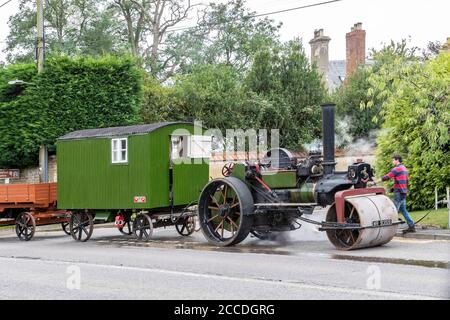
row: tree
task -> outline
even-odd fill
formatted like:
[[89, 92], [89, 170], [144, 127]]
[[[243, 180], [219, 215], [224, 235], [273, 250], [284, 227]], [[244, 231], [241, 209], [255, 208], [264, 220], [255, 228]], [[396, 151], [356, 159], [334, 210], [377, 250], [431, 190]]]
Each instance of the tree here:
[[[142, 73], [136, 66], [136, 61], [128, 57], [118, 58], [110, 56], [99, 58], [91, 58], [83, 57], [79, 58], [59, 57], [54, 56], [48, 59], [44, 72], [38, 74], [34, 64], [22, 64], [10, 65], [6, 68], [0, 69], [0, 167], [24, 167], [36, 164], [40, 144], [45, 144], [53, 149], [56, 138], [71, 131], [82, 129], [126, 125], [136, 123], [138, 119], [138, 111], [141, 101], [141, 85]], [[25, 86], [12, 86], [6, 83], [9, 80], [18, 78], [32, 84]]]
[[398, 64], [396, 58], [380, 72], [372, 75], [369, 80], [378, 91], [385, 98], [381, 111], [381, 115], [384, 119], [382, 131], [377, 140], [377, 166], [379, 174], [383, 174], [389, 170], [391, 157], [395, 152], [403, 155], [405, 165], [409, 168], [410, 176], [410, 199], [409, 204], [412, 209], [423, 209], [432, 207], [434, 200], [434, 189], [438, 188], [442, 193], [450, 183], [450, 116], [449, 112], [450, 100], [450, 54], [442, 53], [437, 58], [428, 61], [424, 64], [419, 61]]
[[[281, 145], [289, 148], [300, 149], [304, 143], [309, 142], [320, 135], [321, 131], [320, 118], [321, 111], [319, 106], [326, 96], [326, 91], [316, 68], [309, 63], [300, 40], [296, 39], [288, 42], [281, 46], [267, 47], [259, 51], [255, 57], [254, 62], [245, 82], [248, 89], [260, 95], [277, 106], [278, 110], [270, 109], [275, 118], [279, 127], [274, 127], [280, 129]], [[270, 113], [266, 119], [270, 122]]]
[[189, 14], [194, 6], [190, 0], [113, 0], [116, 7], [118, 8], [125, 23], [128, 41], [132, 55], [140, 58], [143, 64], [153, 77], [160, 78], [162, 82], [174, 75], [174, 71], [178, 65], [176, 57], [166, 53], [165, 39], [170, 32], [170, 28], [174, 27], [181, 22], [187, 19]]
[[417, 61], [417, 48], [409, 48], [406, 41], [404, 40], [399, 43], [392, 42], [378, 51], [372, 50], [370, 54], [370, 64], [358, 68], [355, 73], [350, 76], [343, 85], [332, 94], [332, 100], [336, 101], [337, 105], [337, 116], [342, 128], [338, 128], [338, 134], [343, 146], [345, 146], [359, 139], [365, 139], [373, 140], [374, 133], [380, 128], [383, 122], [383, 118], [380, 113], [382, 105], [391, 92], [395, 90], [396, 83], [395, 78], [389, 78], [386, 82], [382, 83], [373, 80], [373, 76], [383, 74], [387, 76], [392, 68], [394, 68], [398, 65], [406, 64], [413, 61]]
[[[345, 84], [337, 89], [332, 95], [332, 100], [336, 102], [337, 106], [337, 117], [339, 122], [345, 126], [345, 132], [340, 133], [343, 147], [344, 146], [359, 139], [368, 139], [373, 131], [379, 129], [383, 120], [378, 117], [382, 103], [376, 99], [366, 97], [367, 93], [370, 87], [371, 87], [368, 78], [373, 69], [369, 70], [367, 67], [361, 66], [347, 79]], [[365, 108], [365, 105], [369, 102], [369, 99], [374, 102], [372, 108]]]
[[263, 47], [272, 45], [278, 41], [279, 37], [278, 31], [281, 25], [274, 25], [272, 20], [266, 19], [259, 19], [255, 17], [256, 13], [249, 10], [245, 5], [245, 0], [231, 0], [225, 3], [212, 3], [205, 9], [201, 13], [197, 27], [177, 34], [173, 34], [168, 37], [168, 50], [178, 61], [183, 72], [190, 72], [191, 68], [198, 64], [224, 64], [234, 67], [242, 76], [251, 66], [253, 54]]
[[[63, 53], [69, 55], [84, 53], [95, 55], [118, 52], [122, 51], [125, 47], [126, 42], [121, 35], [120, 28], [110, 8], [106, 6], [106, 0], [95, 1], [91, 0], [44, 0], [44, 16], [46, 52], [47, 56], [57, 53]], [[34, 0], [21, 0], [18, 13], [10, 17], [9, 22], [10, 32], [6, 40], [7, 44], [6, 50], [8, 62], [30, 62], [34, 60], [35, 54], [36, 32], [36, 8]]]

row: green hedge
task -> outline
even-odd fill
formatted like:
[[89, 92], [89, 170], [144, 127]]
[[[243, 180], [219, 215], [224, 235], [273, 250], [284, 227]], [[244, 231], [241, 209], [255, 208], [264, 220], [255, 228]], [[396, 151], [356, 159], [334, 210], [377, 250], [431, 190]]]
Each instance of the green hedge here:
[[[0, 69], [0, 167], [24, 167], [37, 164], [38, 158], [38, 149], [41, 144], [46, 144], [52, 149], [57, 138], [62, 135], [75, 130], [133, 124], [137, 122], [142, 93], [142, 72], [136, 65], [135, 61], [128, 57], [120, 57], [106, 56], [101, 58], [83, 57], [74, 58], [64, 57], [51, 57], [46, 62], [44, 72], [38, 75], [35, 66], [31, 64], [24, 64], [12, 65]], [[23, 86], [12, 86], [7, 82], [14, 79], [19, 79], [33, 84]]]

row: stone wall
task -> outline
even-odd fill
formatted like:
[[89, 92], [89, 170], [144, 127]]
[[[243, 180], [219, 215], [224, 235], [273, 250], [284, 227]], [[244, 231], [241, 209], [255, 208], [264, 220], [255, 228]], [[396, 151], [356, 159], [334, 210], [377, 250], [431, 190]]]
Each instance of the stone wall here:
[[[27, 184], [25, 183], [31, 184], [40, 182], [40, 177], [39, 173], [40, 173], [39, 167], [30, 167], [32, 168], [20, 169], [20, 179], [10, 179], [9, 182], [11, 184]], [[49, 182], [57, 182], [57, 170], [56, 157], [57, 156], [53, 155], [49, 157]], [[0, 184], [4, 184], [6, 180], [0, 179]]]

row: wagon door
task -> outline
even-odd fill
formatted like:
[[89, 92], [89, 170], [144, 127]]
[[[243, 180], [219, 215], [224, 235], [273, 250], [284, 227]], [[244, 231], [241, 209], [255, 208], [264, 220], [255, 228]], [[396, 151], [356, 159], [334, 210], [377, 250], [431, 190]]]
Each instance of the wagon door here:
[[209, 176], [209, 158], [211, 150], [211, 137], [200, 135], [172, 135], [171, 138], [169, 179], [171, 202], [174, 206], [185, 205], [198, 200], [199, 195], [204, 186], [208, 182]]

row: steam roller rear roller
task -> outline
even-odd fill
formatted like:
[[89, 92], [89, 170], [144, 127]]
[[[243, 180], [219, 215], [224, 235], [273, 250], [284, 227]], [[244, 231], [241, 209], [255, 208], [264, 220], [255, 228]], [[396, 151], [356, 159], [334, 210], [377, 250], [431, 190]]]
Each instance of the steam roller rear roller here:
[[[387, 243], [392, 240], [396, 233], [398, 225], [398, 213], [394, 203], [388, 197], [383, 194], [363, 194], [361, 195], [348, 196], [343, 199], [344, 223], [350, 225], [359, 225], [359, 228], [347, 228], [330, 230], [326, 230], [327, 236], [331, 243], [339, 250], [349, 250], [379, 246]], [[336, 206], [335, 202], [327, 212], [326, 221], [329, 223], [339, 222], [337, 217]]]

